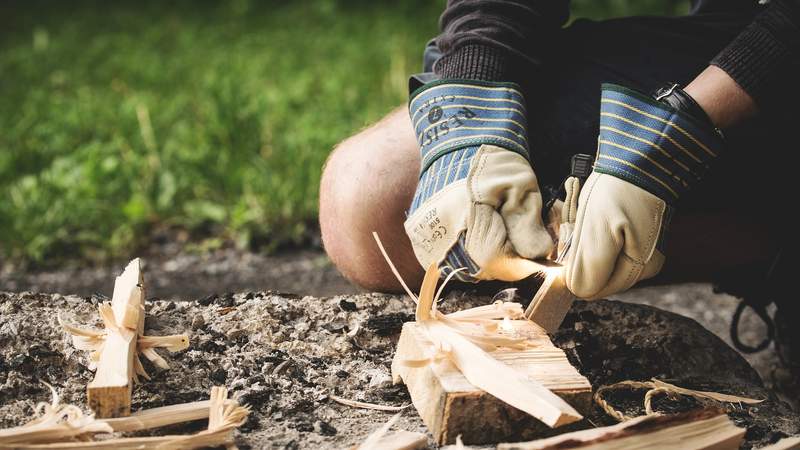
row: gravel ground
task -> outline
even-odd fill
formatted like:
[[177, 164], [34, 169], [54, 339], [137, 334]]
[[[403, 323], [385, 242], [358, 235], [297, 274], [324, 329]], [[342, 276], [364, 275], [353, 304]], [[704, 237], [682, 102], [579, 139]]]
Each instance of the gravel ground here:
[[[206, 253], [189, 253], [174, 249], [161, 247], [143, 258], [144, 268], [148, 274], [148, 296], [162, 299], [199, 298], [207, 295], [249, 291], [263, 291], [286, 292], [300, 295], [327, 296], [357, 293], [361, 291], [342, 277], [321, 250], [305, 250], [273, 256], [227, 249]], [[640, 288], [612, 297], [624, 301], [655, 306], [693, 319], [730, 344], [730, 319], [739, 300], [729, 295], [713, 293], [710, 283], [688, 283], [682, 284]], [[57, 270], [18, 272], [7, 266], [0, 265], [0, 290], [19, 292], [25, 291], [83, 295], [112, 292], [114, 278], [126, 262], [119, 262], [105, 266], [88, 268], [74, 265]], [[800, 388], [792, 376], [781, 369], [774, 351], [772, 347], [765, 351], [752, 355], [744, 355], [764, 379], [766, 385], [775, 388], [783, 398], [799, 408]], [[743, 342], [759, 342], [765, 327], [753, 314], [745, 313], [740, 326]]]
[[[380, 353], [366, 351], [368, 366], [358, 362], [357, 383], [353, 383], [350, 367], [332, 369], [326, 365], [315, 368], [313, 358], [322, 358], [336, 345], [317, 336], [313, 345], [305, 341], [309, 328], [326, 323], [332, 331], [327, 339], [341, 339], [340, 332], [352, 326], [348, 319], [302, 320], [306, 311], [319, 306], [334, 315], [341, 312], [340, 302], [350, 297], [311, 298], [360, 293], [358, 289], [342, 278], [320, 250], [308, 250], [275, 256], [270, 256], [225, 249], [203, 254], [179, 252], [169, 255], [146, 256], [144, 260], [147, 277], [149, 298], [171, 300], [155, 308], [166, 310], [173, 302], [178, 309], [190, 307], [186, 300], [196, 299], [212, 308], [218, 302], [240, 302], [245, 294], [231, 294], [251, 291], [261, 299], [296, 299], [296, 306], [258, 306], [253, 314], [284, 315], [276, 309], [287, 308], [299, 328], [280, 326], [272, 330], [269, 343], [278, 335], [278, 342], [299, 351], [276, 356], [268, 372], [286, 361], [298, 361], [317, 378], [322, 371], [343, 393], [369, 400], [400, 404], [408, 400], [405, 391], [373, 392], [365, 387], [381, 384], [385, 378], [393, 344], [391, 339], [368, 341], [369, 348]], [[729, 344], [730, 319], [739, 300], [726, 294], [714, 294], [708, 283], [684, 284], [639, 288], [614, 297], [625, 302], [650, 305], [691, 318]], [[58, 293], [53, 299], [66, 299], [68, 294], [84, 297], [88, 309], [77, 309], [84, 317], [92, 311], [92, 294], [111, 292], [114, 277], [125, 263], [117, 263], [102, 267], [89, 268], [73, 266], [51, 271], [17, 272], [7, 266], [0, 268], [0, 291]], [[327, 403], [317, 412], [291, 418], [283, 428], [271, 430], [260, 437], [292, 448], [292, 442], [313, 445], [328, 441], [309, 441], [303, 430], [328, 430], [322, 421], [336, 428], [337, 419], [345, 419], [348, 437], [361, 436], [377, 422], [373, 412], [345, 411]], [[743, 355], [764, 380], [765, 386], [797, 409], [798, 389], [796, 380], [780, 367], [772, 348], [754, 355]], [[223, 379], [219, 367], [220, 361], [202, 362], [200, 355], [190, 356], [182, 355], [195, 365], [209, 368], [208, 379], [198, 376], [198, 384], [178, 398], [149, 399], [139, 396], [137, 405], [141, 407], [205, 397], [215, 369], [217, 379]], [[411, 310], [404, 301], [396, 297], [371, 294], [359, 297], [359, 318], [366, 320], [366, 315], [405, 314]], [[201, 345], [214, 346], [214, 342], [228, 342], [226, 321], [205, 312], [201, 316], [211, 315], [207, 342], [200, 333]], [[753, 315], [745, 314], [741, 326], [743, 341], [756, 343], [764, 332], [763, 325]], [[278, 402], [268, 412], [271, 421], [276, 411], [302, 411], [309, 405], [282, 404]], [[309, 401], [319, 402], [328, 390], [306, 386]], [[243, 362], [232, 361], [233, 376], [227, 367], [224, 380], [249, 380], [256, 374], [237, 378], [235, 367]], [[411, 430], [421, 427], [415, 415], [404, 415], [402, 426]], [[166, 374], [159, 373], [156, 380], [166, 384], [155, 385], [158, 389], [173, 386]], [[90, 374], [78, 365], [74, 366], [84, 383]], [[43, 399], [46, 393], [37, 387], [30, 393], [38, 393], [37, 401]], [[350, 428], [349, 422], [364, 419], [364, 424]], [[243, 364], [264, 367], [264, 361]], [[169, 326], [191, 327], [191, 318], [187, 323]], [[197, 372], [187, 371], [186, 378], [197, 376]], [[251, 337], [246, 346], [255, 346]], [[147, 325], [159, 329], [158, 322]], [[351, 392], [349, 386], [360, 387]]]
[[[191, 334], [189, 349], [165, 356], [171, 368], [163, 371], [143, 361], [152, 378], [134, 389], [133, 410], [206, 399], [211, 385], [226, 385], [240, 402], [253, 406], [251, 417], [235, 436], [240, 448], [345, 448], [361, 441], [392, 414], [348, 407], [331, 401], [329, 395], [396, 406], [410, 402], [404, 385], [392, 386], [389, 368], [401, 324], [411, 318], [411, 301], [399, 296], [364, 294], [320, 298], [253, 292], [185, 300], [150, 300], [145, 328], [146, 335], [163, 335], [186, 331]], [[800, 417], [766, 391], [753, 369], [737, 354], [694, 321], [650, 307], [610, 301], [578, 302], [553, 340], [595, 387], [624, 379], [648, 379], [655, 376], [683, 386], [767, 399], [755, 407], [730, 405], [726, 411], [737, 424], [748, 429], [746, 447], [759, 446], [800, 431]], [[49, 394], [40, 380], [53, 384], [66, 402], [85, 406], [85, 387], [92, 377], [86, 353], [75, 350], [56, 320], [59, 316], [69, 323], [99, 326], [96, 307], [103, 298], [39, 294], [0, 293], [0, 427], [16, 426], [30, 419], [35, 402], [47, 400]], [[443, 304], [444, 311], [487, 303], [491, 299], [455, 293]], [[417, 414], [411, 409], [403, 412], [398, 427], [413, 431], [426, 431]], [[612, 400], [628, 414], [641, 414], [642, 392], [638, 398], [620, 397]], [[611, 420], [597, 407], [582, 426], [612, 424]], [[691, 402], [657, 402], [657, 409], [679, 411], [697, 406]], [[205, 425], [199, 422], [153, 433], [183, 433], [196, 431]], [[345, 332], [359, 329], [352, 338]]]

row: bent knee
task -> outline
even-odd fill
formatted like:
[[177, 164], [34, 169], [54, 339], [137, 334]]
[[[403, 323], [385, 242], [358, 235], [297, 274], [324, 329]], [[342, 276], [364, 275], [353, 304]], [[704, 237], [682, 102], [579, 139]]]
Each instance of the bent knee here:
[[417, 283], [421, 278], [422, 271], [416, 260], [403, 227], [406, 209], [410, 203], [416, 184], [418, 169], [418, 157], [397, 152], [392, 155], [384, 149], [369, 148], [370, 142], [356, 137], [343, 142], [333, 151], [323, 170], [320, 191], [320, 222], [323, 244], [331, 260], [346, 278], [365, 289], [383, 291], [398, 291], [400, 286], [380, 252], [372, 236], [373, 231], [377, 232], [389, 255], [407, 283]]

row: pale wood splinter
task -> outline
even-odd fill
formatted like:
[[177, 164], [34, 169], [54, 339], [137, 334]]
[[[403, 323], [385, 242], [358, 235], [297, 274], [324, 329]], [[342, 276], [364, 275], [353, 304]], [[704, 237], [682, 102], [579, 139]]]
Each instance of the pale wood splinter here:
[[129, 416], [130, 410], [133, 379], [135, 375], [135, 366], [137, 338], [144, 330], [144, 297], [143, 280], [139, 258], [130, 262], [121, 275], [116, 278], [114, 290], [110, 306], [104, 305], [113, 315], [114, 327], [107, 328], [103, 350], [97, 365], [96, 377], [89, 384], [87, 390], [87, 398], [90, 407], [99, 418]]
[[66, 323], [59, 316], [59, 321], [66, 332], [72, 335], [72, 341], [76, 348], [90, 352], [90, 368], [96, 369], [95, 379], [88, 385], [87, 396], [89, 405], [98, 418], [124, 417], [130, 414], [132, 384], [138, 381], [138, 375], [150, 379], [139, 358], [139, 354], [144, 355], [158, 367], [165, 369], [169, 368], [167, 362], [156, 352], [154, 348], [164, 348], [172, 352], [183, 350], [189, 346], [189, 335], [144, 336], [144, 305], [145, 299], [144, 282], [139, 259], [130, 262], [123, 272], [116, 280], [111, 303], [104, 303], [97, 308], [106, 328], [101, 331], [80, 328]]

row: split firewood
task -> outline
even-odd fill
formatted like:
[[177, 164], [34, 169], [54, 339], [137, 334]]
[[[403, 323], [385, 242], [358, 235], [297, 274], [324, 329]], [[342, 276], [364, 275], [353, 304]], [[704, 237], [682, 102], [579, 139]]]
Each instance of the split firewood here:
[[674, 449], [691, 450], [731, 450], [738, 449], [743, 439], [746, 429], [737, 427], [721, 410], [711, 409], [703, 409], [680, 414], [643, 416], [612, 426], [573, 432], [535, 441], [498, 445], [498, 450], [563, 450], [570, 449], [591, 450], [631, 450], [635, 449], [668, 450]]
[[62, 441], [84, 441], [90, 439], [93, 434], [100, 433], [110, 433], [114, 430], [107, 424], [96, 421], [92, 415], [85, 415], [77, 406], [60, 403], [59, 395], [53, 387], [45, 383], [51, 391], [52, 399], [50, 403], [40, 403], [35, 407], [35, 412], [38, 417], [21, 426], [0, 430], [0, 448], [16, 448], [23, 444], [35, 444]]
[[[201, 402], [184, 405], [177, 405], [141, 412], [138, 418], [131, 417], [120, 419], [99, 420], [91, 416], [76, 416], [84, 422], [69, 422], [60, 424], [60, 429], [40, 430], [38, 434], [29, 432], [23, 439], [19, 433], [14, 434], [7, 430], [1, 431], [0, 449], [101, 449], [105, 448], [146, 450], [155, 449], [192, 449], [225, 445], [230, 449], [235, 448], [232, 434], [235, 429], [244, 424], [250, 411], [249, 407], [240, 405], [235, 401], [227, 399], [227, 389], [223, 387], [212, 387], [211, 398], [206, 403], [206, 413], [200, 413], [197, 407]], [[124, 430], [129, 431], [172, 424], [201, 418], [207, 415], [209, 422], [208, 429], [191, 435], [177, 435], [119, 438], [92, 440], [94, 434], [107, 433]], [[18, 429], [40, 426], [41, 418], [52, 421], [52, 417], [46, 415]], [[64, 434], [63, 429], [68, 429], [81, 424], [71, 435]], [[81, 412], [76, 406], [66, 405], [70, 407], [70, 411]], [[12, 435], [16, 437], [11, 438], [5, 439]]]
[[165, 369], [169, 368], [167, 363], [154, 349], [163, 348], [173, 352], [182, 350], [188, 347], [189, 339], [186, 334], [166, 336], [144, 336], [144, 305], [145, 299], [144, 282], [138, 257], [130, 262], [121, 275], [116, 278], [112, 302], [101, 304], [98, 309], [105, 328], [101, 331], [87, 330], [65, 323], [59, 316], [59, 321], [64, 329], [72, 336], [73, 344], [77, 349], [90, 351], [90, 369], [96, 369], [95, 379], [88, 385], [87, 396], [90, 408], [101, 418], [116, 417], [123, 417], [130, 414], [130, 402], [133, 383], [138, 382], [138, 375], [150, 379], [139, 358], [139, 354], [144, 355], [158, 367]]
[[782, 439], [775, 443], [761, 448], [758, 450], [800, 450], [800, 436], [795, 436]]
[[542, 327], [551, 334], [558, 330], [572, 304], [576, 298], [566, 286], [563, 274], [563, 267], [559, 266], [548, 267], [544, 272], [544, 280], [527, 308], [525, 312], [525, 316]]
[[[187, 403], [165, 406], [137, 411], [126, 417], [102, 419], [97, 419], [97, 421], [109, 425], [114, 432], [131, 432], [161, 427], [181, 423], [209, 418], [209, 409], [211, 406], [211, 399]], [[235, 404], [234, 400], [227, 400], [225, 406]]]
[[368, 436], [361, 444], [352, 447], [348, 450], [415, 450], [427, 447], [427, 436], [422, 433], [411, 432], [404, 430], [389, 434], [388, 431], [396, 422], [401, 415], [398, 413]]
[[[407, 291], [409, 297], [417, 303], [415, 322], [405, 324], [392, 367], [395, 383], [402, 379], [408, 386], [414, 404], [439, 444], [451, 442], [459, 430], [448, 427], [448, 404], [442, 403], [452, 393], [442, 386], [449, 381], [441, 378], [437, 368], [445, 364], [452, 364], [457, 370], [448, 371], [464, 378], [469, 392], [478, 400], [483, 390], [508, 405], [532, 416], [551, 427], [556, 427], [580, 420], [582, 416], [568, 403], [545, 387], [527, 372], [518, 371], [511, 365], [501, 361], [511, 352], [534, 348], [537, 344], [530, 333], [520, 333], [522, 326], [537, 327], [527, 320], [510, 320], [521, 318], [521, 306], [498, 304], [445, 315], [435, 307], [444, 286], [455, 273], [451, 273], [438, 290], [439, 269], [434, 265], [428, 268], [418, 296], [414, 295], [399, 276], [375, 233], [376, 240], [390, 267]], [[576, 390], [583, 390], [588, 394], [591, 390], [590, 384], [573, 369], [561, 351], [560, 356], [570, 370], [570, 377], [577, 375], [581, 380]], [[462, 404], [449, 409], [461, 412], [469, 410], [483, 418], [485, 409]], [[542, 329], [537, 336], [548, 339]], [[514, 326], [513, 321], [527, 324]], [[417, 344], [421, 340], [427, 341], [422, 345]]]

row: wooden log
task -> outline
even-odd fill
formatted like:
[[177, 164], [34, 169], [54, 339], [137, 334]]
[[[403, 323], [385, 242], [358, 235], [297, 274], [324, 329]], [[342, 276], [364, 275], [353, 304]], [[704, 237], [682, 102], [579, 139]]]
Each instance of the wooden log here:
[[800, 450], [800, 436], [784, 438], [773, 444], [761, 448], [758, 450]]
[[[533, 439], [550, 429], [540, 421], [473, 386], [450, 360], [445, 359], [438, 362], [416, 367], [409, 366], [403, 361], [427, 359], [434, 353], [434, 346], [416, 321], [404, 324], [392, 366], [393, 379], [395, 383], [404, 382], [407, 386], [414, 405], [437, 443], [441, 445], [454, 443], [459, 434], [466, 444], [494, 443], [506, 440]], [[580, 412], [587, 412], [591, 406], [591, 385], [568, 361], [563, 351], [554, 346], [542, 328], [527, 320], [513, 320], [514, 333], [527, 337], [534, 345], [524, 350], [503, 349], [490, 353], [491, 356], [526, 375], [552, 391]]]
[[[127, 417], [100, 419], [96, 421], [109, 425], [115, 432], [127, 432], [144, 430], [197, 420], [208, 419], [209, 415], [209, 409], [211, 405], [210, 400], [203, 400], [194, 402], [166, 406], [142, 410], [136, 412]], [[232, 405], [236, 403], [232, 400], [228, 400], [225, 405]]]
[[549, 333], [554, 333], [560, 326], [575, 299], [574, 294], [567, 289], [563, 275], [563, 268], [559, 267], [551, 267], [544, 271], [545, 277], [543, 282], [539, 289], [525, 311], [525, 317], [535, 322], [543, 328]]
[[121, 417], [130, 415], [131, 398], [137, 348], [137, 337], [143, 333], [144, 319], [144, 297], [143, 280], [139, 258], [130, 262], [121, 275], [116, 278], [114, 290], [109, 312], [108, 306], [100, 312], [113, 316], [113, 327], [107, 327], [105, 342], [94, 379], [87, 386], [87, 397], [89, 406], [99, 418]]
[[498, 450], [564, 450], [569, 449], [592, 450], [625, 450], [630, 449], [669, 450], [673, 449], [690, 450], [734, 450], [740, 448], [746, 429], [737, 427], [721, 410], [705, 409], [679, 414], [642, 416], [616, 425], [573, 432], [534, 441], [498, 445]]

